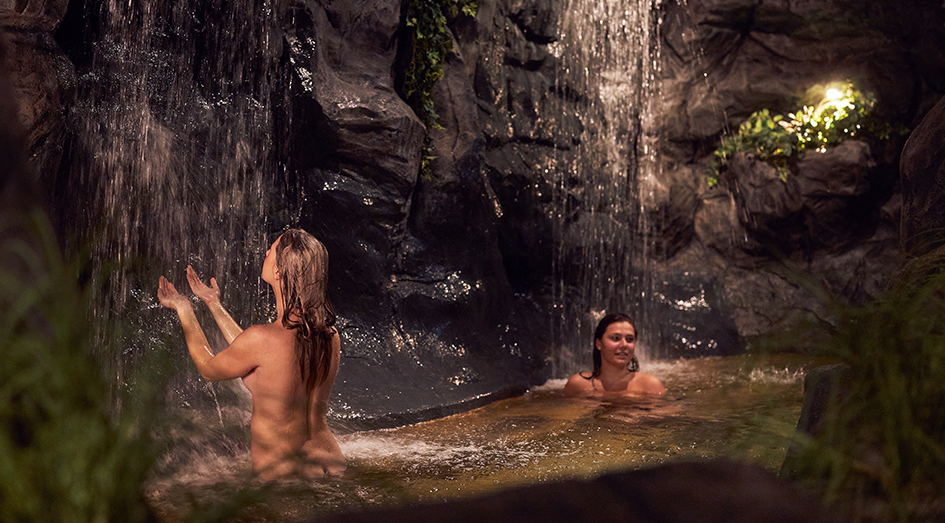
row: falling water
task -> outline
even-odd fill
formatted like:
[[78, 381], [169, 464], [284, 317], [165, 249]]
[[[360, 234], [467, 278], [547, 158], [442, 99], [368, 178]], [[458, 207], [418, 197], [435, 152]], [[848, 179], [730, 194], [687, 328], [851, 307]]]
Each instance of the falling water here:
[[[594, 327], [603, 313], [621, 311], [631, 313], [639, 325], [644, 325], [645, 262], [644, 217], [640, 211], [641, 189], [657, 172], [653, 125], [654, 105], [658, 95], [659, 51], [657, 33], [659, 18], [656, 4], [649, 0], [568, 0], [561, 10], [560, 37], [553, 50], [558, 60], [556, 87], [562, 101], [561, 120], [577, 119], [575, 146], [558, 157], [557, 220], [558, 251], [555, 261], [556, 291], [555, 342], [561, 352], [554, 373], [560, 376], [588, 366], [588, 353]], [[645, 346], [647, 330], [642, 328], [640, 346]]]
[[[87, 0], [85, 9], [92, 50], [87, 66], [80, 69], [69, 194], [87, 195], [86, 204], [76, 211], [73, 226], [86, 232], [82, 241], [90, 247], [90, 271], [96, 306], [92, 320], [102, 361], [119, 384], [127, 387], [129, 364], [161, 346], [177, 319], [172, 312], [156, 305], [157, 276], [166, 275], [185, 295], [190, 295], [183, 269], [191, 263], [205, 280], [218, 275], [224, 298], [242, 324], [268, 313], [251, 304], [264, 302], [261, 286], [250, 298], [236, 295], [234, 290], [258, 281], [259, 267], [270, 238], [274, 208], [269, 195], [280, 168], [280, 121], [284, 99], [277, 68], [282, 43], [274, 37], [277, 15], [269, 2], [200, 2]], [[185, 354], [173, 354], [182, 369], [187, 362]]]

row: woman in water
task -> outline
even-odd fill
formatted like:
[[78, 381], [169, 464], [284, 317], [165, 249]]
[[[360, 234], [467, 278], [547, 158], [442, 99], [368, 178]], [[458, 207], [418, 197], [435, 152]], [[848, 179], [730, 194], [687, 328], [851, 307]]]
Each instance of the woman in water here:
[[595, 342], [593, 352], [594, 369], [591, 373], [584, 372], [575, 374], [570, 377], [564, 388], [565, 393], [571, 395], [582, 395], [611, 393], [620, 394], [645, 393], [662, 395], [666, 390], [657, 377], [639, 371], [639, 363], [634, 355], [636, 334], [631, 318], [625, 314], [615, 313], [606, 316], [599, 322], [595, 331]]
[[201, 376], [209, 382], [240, 378], [252, 394], [251, 455], [254, 472], [266, 480], [295, 474], [305, 477], [339, 474], [345, 470], [345, 459], [326, 422], [329, 398], [340, 361], [340, 337], [334, 326], [335, 316], [327, 294], [327, 275], [328, 255], [324, 246], [310, 234], [300, 229], [291, 229], [279, 237], [268, 250], [262, 269], [262, 279], [271, 285], [276, 297], [277, 317], [273, 323], [253, 326], [243, 331], [220, 303], [217, 282], [212, 277], [208, 288], [188, 265], [187, 276], [192, 291], [206, 303], [229, 346], [215, 355], [211, 349], [194, 313], [190, 300], [180, 294], [166, 278], [160, 277], [158, 295], [161, 304], [176, 311], [182, 324], [189, 352]]

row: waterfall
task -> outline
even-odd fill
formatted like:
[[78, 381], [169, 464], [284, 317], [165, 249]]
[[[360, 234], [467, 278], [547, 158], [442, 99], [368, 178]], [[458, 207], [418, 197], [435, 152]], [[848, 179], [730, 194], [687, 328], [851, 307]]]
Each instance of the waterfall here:
[[[279, 223], [271, 189], [284, 165], [280, 160], [284, 139], [285, 90], [277, 68], [282, 49], [276, 30], [277, 14], [270, 2], [200, 2], [87, 0], [84, 10], [91, 53], [80, 69], [77, 101], [72, 117], [75, 134], [67, 195], [86, 195], [86, 204], [77, 208], [68, 225], [83, 233], [74, 251], [87, 250], [94, 308], [92, 321], [97, 351], [118, 386], [127, 386], [132, 362], [161, 347], [174, 347], [171, 357], [179, 371], [191, 362], [177, 344], [162, 343], [177, 327], [175, 314], [157, 305], [156, 290], [158, 275], [166, 275], [183, 294], [191, 295], [183, 270], [191, 263], [206, 282], [212, 275], [218, 277], [224, 300], [242, 325], [260, 321], [273, 311], [261, 309], [269, 289], [257, 284], [255, 296], [246, 296], [258, 278], [263, 256]], [[207, 328], [213, 344], [216, 328]]]
[[555, 282], [554, 338], [557, 352], [552, 374], [559, 377], [589, 367], [594, 327], [604, 313], [623, 311], [634, 317], [641, 334], [638, 350], [644, 349], [648, 339], [646, 324], [646, 272], [645, 217], [639, 206], [646, 187], [658, 169], [653, 122], [659, 89], [658, 5], [652, 0], [567, 0], [560, 10], [560, 38], [551, 48], [558, 61], [556, 91], [561, 102], [560, 119], [579, 121], [571, 150], [561, 151], [557, 159], [557, 225], [558, 250], [554, 262]]

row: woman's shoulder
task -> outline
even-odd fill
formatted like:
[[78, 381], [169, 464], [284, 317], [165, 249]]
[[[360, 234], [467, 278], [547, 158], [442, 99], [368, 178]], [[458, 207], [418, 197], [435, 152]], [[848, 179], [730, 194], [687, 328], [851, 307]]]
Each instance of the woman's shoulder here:
[[666, 390], [662, 383], [656, 376], [643, 372], [637, 372], [635, 379], [635, 389], [641, 392], [656, 394], [663, 394]]
[[264, 343], [269, 344], [276, 340], [283, 339], [289, 340], [294, 339], [294, 332], [284, 328], [281, 323], [275, 322], [274, 323], [260, 324], [254, 325], [247, 328], [240, 334], [240, 338], [244, 338], [245, 341], [256, 343]]
[[565, 393], [578, 393], [593, 390], [593, 385], [591, 377], [592, 373], [588, 371], [584, 371], [573, 375], [569, 378], [565, 385], [564, 390]]

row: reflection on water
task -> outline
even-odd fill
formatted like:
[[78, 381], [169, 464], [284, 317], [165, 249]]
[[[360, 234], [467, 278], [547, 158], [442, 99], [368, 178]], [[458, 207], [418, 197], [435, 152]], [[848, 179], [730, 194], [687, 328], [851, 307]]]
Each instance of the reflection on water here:
[[664, 397], [608, 398], [563, 398], [564, 379], [552, 380], [520, 397], [500, 401], [466, 413], [399, 428], [343, 434], [338, 438], [350, 467], [344, 477], [308, 482], [290, 481], [261, 488], [246, 479], [249, 472], [248, 445], [225, 443], [231, 438], [213, 431], [187, 449], [172, 449], [171, 454], [181, 453], [193, 461], [165, 467], [150, 484], [150, 497], [167, 521], [182, 517], [181, 499], [193, 499], [196, 504], [220, 504], [241, 489], [253, 491], [266, 502], [253, 504], [256, 518], [289, 519], [362, 506], [448, 499], [559, 479], [595, 477], [607, 472], [650, 466], [669, 461], [727, 456], [752, 461], [776, 472], [781, 465], [800, 413], [804, 373], [821, 362], [809, 357], [787, 355], [763, 357], [741, 356], [650, 362], [645, 370], [659, 377], [669, 390]]

